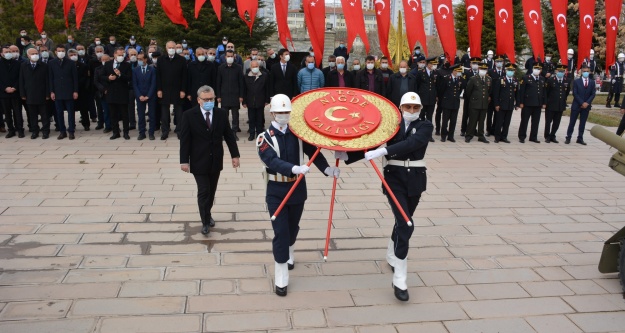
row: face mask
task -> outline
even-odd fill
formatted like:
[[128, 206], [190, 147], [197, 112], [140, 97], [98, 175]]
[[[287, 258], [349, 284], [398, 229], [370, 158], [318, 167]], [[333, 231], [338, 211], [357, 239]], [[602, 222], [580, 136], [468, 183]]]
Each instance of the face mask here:
[[70, 60], [75, 61], [79, 60], [78, 59], [78, 56], [76, 55], [72, 55], [74, 56], [70, 56]]
[[290, 120], [290, 115], [288, 114], [276, 114], [275, 117], [275, 121], [282, 126], [287, 125]]
[[258, 67], [254, 67], [256, 68], [251, 68], [251, 72], [254, 74], [258, 74], [260, 70]]
[[437, 65], [432, 65], [431, 68], [432, 71], [437, 69]]
[[175, 49], [169, 49], [167, 50], [168, 54], [168, 55], [172, 56], [173, 55], [177, 52], [176, 51]]
[[99, 52], [97, 53], [96, 54], [97, 59], [100, 59], [103, 55], [104, 54]]
[[112, 45], [114, 45], [116, 43], [115, 40], [111, 40], [110, 43]]
[[188, 55], [184, 55], [184, 58], [187, 60], [191, 59], [190, 58], [190, 56]]
[[502, 62], [496, 62], [496, 67], [498, 68], [502, 68], [503, 64]]
[[188, 44], [184, 43], [182, 44], [183, 48], [187, 48], [188, 46]]
[[259, 66], [265, 67], [263, 66], [265, 66], [265, 62], [263, 61], [259, 61]]
[[131, 45], [135, 45], [136, 43], [136, 41], [132, 40], [130, 42]]
[[382, 65], [381, 63], [381, 68], [383, 69], [387, 69], [388, 68], [388, 64], [387, 63], [383, 63]]
[[403, 117], [406, 123], [407, 122], [411, 122], [417, 120], [419, 117], [419, 112], [412, 113], [405, 111], [403, 111]]
[[514, 76], [514, 71], [512, 71], [508, 70], [510, 71], [506, 71], [506, 76], [510, 78]]
[[227, 45], [227, 41], [223, 41], [222, 43], [224, 46]]
[[421, 69], [425, 68], [425, 64], [421, 63], [419, 63], [418, 66], [419, 69]]
[[74, 41], [72, 39], [68, 39], [68, 43], [72, 44], [71, 43]]
[[568, 59], [571, 60], [573, 56], [572, 55], [568, 55]]
[[368, 64], [366, 64], [366, 68], [369, 70], [375, 69], [374, 68], [374, 64], [370, 63]]
[[309, 55], [314, 57], [314, 52], [309, 52]]
[[557, 72], [556, 74], [557, 78], [561, 79], [563, 78], [565, 73], [563, 72]]
[[13, 53], [13, 57], [14, 59], [18, 59], [20, 58], [20, 54], [16, 52]]
[[339, 70], [343, 70], [345, 65], [343, 64], [337, 64], [337, 69]]
[[336, 65], [336, 63], [334, 62], [329, 62], [329, 66], [331, 67], [335, 67]]
[[25, 41], [21, 41], [21, 45], [23, 46], [27, 45]]
[[228, 64], [232, 64], [234, 62], [234, 58], [232, 57], [228, 57], [227, 56], [226, 61]]
[[252, 60], [256, 60], [257, 59], [257, 55], [252, 55], [251, 58]]
[[285, 63], [286, 62], [290, 61], [290, 55], [285, 55], [284, 58]]
[[130, 61], [133, 62], [137, 62], [137, 56], [130, 56]]
[[44, 33], [42, 36], [41, 34], [41, 38], [44, 39], [47, 37]]
[[37, 62], [39, 59], [39, 55], [37, 54], [32, 55], [30, 56], [30, 60], [33, 62]]
[[489, 55], [487, 56], [489, 60], [493, 58], [493, 55]]
[[65, 56], [65, 52], [57, 52], [57, 56], [59, 59], [63, 59]]
[[590, 73], [591, 72], [582, 72], [583, 79], [584, 78], [588, 78]]
[[273, 55], [272, 53], [269, 57], [272, 59], [275, 59], [276, 55], [275, 53]]
[[354, 65], [353, 68], [355, 70], [360, 70], [360, 65]]
[[420, 55], [421, 52], [418, 50], [416, 50], [415, 53], [416, 55]]
[[13, 53], [6, 53], [4, 55], [3, 53], [3, 57], [7, 60], [9, 60], [13, 59]]
[[310, 70], [314, 69], [315, 65], [314, 63], [307, 63], [307, 68]]
[[539, 69], [533, 69], [533, 75], [536, 76], [540, 75], [541, 70]]
[[101, 45], [101, 41], [95, 41], [95, 45]]
[[181, 49], [175, 49], [175, 53], [177, 54], [181, 54], [183, 50]]
[[478, 65], [476, 64], [472, 64], [471, 67], [471, 69], [475, 71], [476, 70], [478, 69]]
[[215, 60], [215, 56], [214, 55], [210, 55], [206, 58], [211, 62], [213, 62]]
[[484, 77], [486, 75], [487, 71], [488, 70], [479, 70], [479, 76]]
[[45, 58], [49, 58], [49, 52], [45, 51], [44, 51], [42, 52], [41, 53], [41, 57]]
[[594, 59], [594, 55], [590, 54], [592, 55], [589, 55], [589, 59], [592, 60]]
[[26, 33], [21, 33], [20, 35], [23, 37], [27, 35]]
[[85, 50], [79, 50], [77, 51], [79, 56], [84, 56], [85, 54]]
[[341, 48], [344, 48], [345, 46], [345, 45], [341, 43], [342, 44], [339, 44], [340, 49]]
[[152, 60], [153, 64], [156, 65], [157, 63], [157, 59], [159, 58], [155, 58], [153, 59]]
[[621, 62], [625, 61], [625, 58], [618, 58], [618, 61]]
[[550, 62], [551, 61], [551, 57], [545, 57], [545, 62]]
[[119, 63], [123, 62], [124, 61], [124, 57], [122, 56], [116, 56], [116, 59], [115, 60]]
[[206, 56], [202, 55], [200, 56], [197, 57], [197, 58], [199, 62], [204, 62], [206, 60]]
[[204, 110], [209, 111], [213, 110], [214, 106], [214, 101], [210, 101], [206, 102], [203, 102], [202, 107]]
[[143, 67], [145, 63], [143, 61], [139, 61], [137, 62], [138, 66]]
[[407, 69], [405, 68], [399, 68], [400, 75], [401, 74], [405, 74], [407, 71]]

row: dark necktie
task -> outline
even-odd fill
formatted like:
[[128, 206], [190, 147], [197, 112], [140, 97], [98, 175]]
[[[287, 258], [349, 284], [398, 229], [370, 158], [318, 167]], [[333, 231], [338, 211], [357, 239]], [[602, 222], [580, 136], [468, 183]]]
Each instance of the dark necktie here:
[[584, 87], [587, 88], [588, 86], [588, 84], [587, 79], [584, 79]]
[[36, 65], [34, 62], [32, 65], [32, 69], [34, 70], [36, 66]]
[[286, 72], [286, 64], [282, 64], [282, 69], [284, 75]]
[[146, 68], [144, 67], [142, 67], [142, 71], [144, 75], [146, 72]]
[[207, 128], [210, 128], [211, 127], [210, 114], [211, 113], [207, 112], [205, 113], [206, 119]]

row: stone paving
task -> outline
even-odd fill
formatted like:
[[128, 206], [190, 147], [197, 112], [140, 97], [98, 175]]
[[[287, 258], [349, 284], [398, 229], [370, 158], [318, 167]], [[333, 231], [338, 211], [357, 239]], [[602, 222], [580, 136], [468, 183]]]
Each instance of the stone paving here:
[[515, 111], [509, 144], [449, 142], [431, 144], [427, 155], [429, 186], [414, 217], [416, 226], [409, 256], [409, 303], [401, 303], [392, 296], [391, 273], [384, 258], [392, 221], [389, 205], [381, 193], [379, 180], [370, 165], [359, 163], [343, 168], [337, 191], [330, 252], [327, 262], [322, 261], [332, 181], [314, 170], [308, 177], [309, 197], [302, 223], [288, 296], [284, 299], [273, 294], [272, 230], [264, 203], [264, 186], [254, 145], [242, 135], [239, 145], [242, 155], [240, 169], [226, 168], [222, 173], [213, 216], [218, 223], [208, 238], [201, 236], [194, 178], [178, 169], [178, 140], [154, 141], [121, 140], [111, 141], [100, 132], [77, 131], [77, 140], [0, 139], [0, 332], [319, 332], [323, 333], [452, 332], [625, 332], [625, 303], [616, 274], [600, 274], [597, 268], [603, 241], [625, 225], [625, 179], [606, 166], [613, 151], [586, 133], [587, 146], [562, 144], [568, 118], [564, 117], [558, 144], [521, 144], [515, 139], [520, 113]]

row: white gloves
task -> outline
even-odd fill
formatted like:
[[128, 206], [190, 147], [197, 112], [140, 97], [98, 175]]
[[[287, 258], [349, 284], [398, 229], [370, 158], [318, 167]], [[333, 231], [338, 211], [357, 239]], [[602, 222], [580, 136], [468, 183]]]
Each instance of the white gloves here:
[[335, 151], [335, 159], [340, 159], [338, 160], [344, 161], [348, 160], [348, 156], [347, 152], [343, 151]]
[[309, 166], [305, 165], [297, 166], [297, 165], [292, 167], [292, 173], [298, 175], [296, 174], [300, 174], [304, 175], [307, 174], [310, 170]]
[[334, 176], [335, 178], [339, 178], [340, 174], [340, 169], [337, 167], [327, 167], [324, 171], [324, 173], [328, 176]]
[[387, 149], [385, 148], [378, 148], [378, 149], [371, 151], [365, 153], [365, 159], [368, 161], [382, 156], [387, 155]]

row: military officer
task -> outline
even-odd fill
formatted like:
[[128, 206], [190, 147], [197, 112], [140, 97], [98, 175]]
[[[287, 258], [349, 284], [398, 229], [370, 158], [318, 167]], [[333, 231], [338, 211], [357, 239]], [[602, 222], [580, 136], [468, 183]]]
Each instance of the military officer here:
[[[461, 131], [460, 136], [464, 137], [466, 135], [469, 118], [470, 111], [469, 106], [469, 100], [466, 96], [466, 90], [463, 99], [463, 112], [461, 120]], [[469, 81], [472, 76], [478, 76], [479, 65], [482, 59], [478, 57], [473, 57], [475, 58], [471, 58], [470, 65], [470, 70], [465, 70], [464, 75], [465, 83]]]
[[555, 64], [552, 61], [553, 57], [552, 53], [549, 52], [545, 54], [545, 61], [542, 68], [541, 75], [547, 78], [551, 77], [554, 72], [555, 72], [556, 68]]
[[[469, 107], [470, 111], [468, 129], [465, 138], [465, 142], [469, 143], [476, 134], [478, 137], [478, 141], [485, 143], [490, 143], [484, 136], [484, 123], [492, 90], [492, 80], [487, 74], [488, 67], [487, 63], [481, 63], [479, 66], [478, 76], [474, 76], [469, 79], [465, 91], [464, 97], [469, 100]], [[476, 124], [477, 126], [477, 133], [476, 130]]]
[[618, 60], [615, 64], [611, 66], [610, 71], [611, 79], [611, 88], [608, 95], [607, 100], [606, 107], [611, 108], [611, 102], [613, 97], [615, 97], [615, 101], [614, 106], [618, 108], [620, 105], [620, 94], [622, 90], [623, 82], [623, 76], [625, 72], [625, 53], [619, 53], [617, 58]]
[[600, 74], [600, 71], [598, 65], [597, 67], [597, 62], [594, 57], [595, 56], [595, 52], [592, 48], [590, 51], [589, 57], [584, 59], [582, 64], [587, 66], [590, 70], [591, 75], [590, 73], [591, 78], [596, 74]]
[[531, 127], [529, 141], [536, 143], [541, 143], [537, 138], [541, 113], [541, 109], [545, 109], [545, 78], [540, 75], [542, 68], [541, 63], [534, 63], [532, 74], [526, 76], [521, 80], [517, 100], [518, 106], [522, 109], [521, 118], [518, 135], [520, 143], [524, 143], [527, 136], [527, 127], [531, 117]]
[[[496, 55], [494, 61], [495, 59], [495, 67], [487, 72], [488, 74], [495, 83], [501, 78], [505, 77], [504, 62], [504, 55]], [[490, 100], [486, 118], [485, 136], [489, 137], [491, 133], [494, 133], [494, 115], [495, 107], [493, 101], [494, 97], [491, 93]]]
[[[403, 115], [398, 133], [387, 143], [385, 148], [379, 148], [364, 154], [364, 158], [371, 160], [385, 155], [386, 163], [384, 170], [385, 180], [396, 197], [403, 210], [408, 217], [412, 217], [420, 200], [421, 195], [426, 189], [427, 178], [424, 158], [433, 130], [432, 123], [419, 117], [422, 107], [419, 95], [413, 92], [407, 92], [402, 97], [400, 105]], [[409, 247], [409, 241], [414, 230], [414, 225], [408, 225], [386, 191], [384, 191], [390, 201], [395, 220], [393, 230], [388, 245], [386, 258], [394, 273], [392, 281], [395, 297], [402, 301], [409, 301], [409, 294], [407, 288], [407, 258]], [[363, 152], [349, 153], [347, 165], [363, 158]]]
[[[418, 94], [420, 97], [422, 105], [422, 111], [420, 114], [421, 119], [428, 119], [431, 123], [437, 100], [437, 82], [439, 74], [437, 70], [438, 63], [438, 59], [435, 55], [425, 60], [427, 64], [423, 71], [417, 72], [417, 84]], [[430, 142], [434, 142], [434, 138], [430, 138]]]
[[[266, 201], [270, 217], [274, 215], [278, 207], [296, 181], [298, 175], [305, 175], [310, 169], [304, 162], [304, 153], [310, 158], [315, 153], [315, 147], [300, 140], [291, 132], [288, 125], [291, 109], [291, 102], [288, 96], [281, 94], [277, 94], [271, 99], [270, 112], [273, 119], [269, 128], [257, 137], [257, 151], [262, 162], [265, 166], [265, 173], [267, 178]], [[282, 210], [272, 223], [274, 232], [273, 245], [273, 254], [275, 262], [275, 293], [279, 296], [286, 296], [289, 279], [289, 270], [294, 268], [294, 247], [299, 229], [299, 224], [307, 194], [306, 182], [303, 178]], [[319, 154], [314, 161], [315, 166], [329, 176], [339, 177], [340, 171], [337, 167], [330, 167], [323, 155]]]
[[451, 67], [452, 72], [441, 79], [438, 88], [441, 99], [439, 103], [443, 111], [442, 120], [441, 141], [444, 142], [448, 140], [455, 143], [454, 135], [460, 103], [460, 96], [466, 84], [463, 74], [463, 69], [461, 64], [456, 64]]
[[545, 122], [544, 137], [546, 143], [554, 142], [555, 143], [559, 143], [556, 139], [556, 134], [564, 111], [566, 107], [566, 102], [569, 92], [568, 87], [568, 83], [565, 78], [566, 65], [558, 65], [555, 75], [547, 79], [545, 89], [546, 99]]
[[493, 81], [493, 95], [495, 111], [495, 117], [494, 133], [495, 138], [494, 142], [497, 143], [501, 141], [506, 143], [510, 143], [507, 137], [512, 115], [515, 108], [516, 103], [515, 103], [518, 86], [518, 82], [514, 75], [518, 66], [508, 62], [505, 66], [505, 76]]

